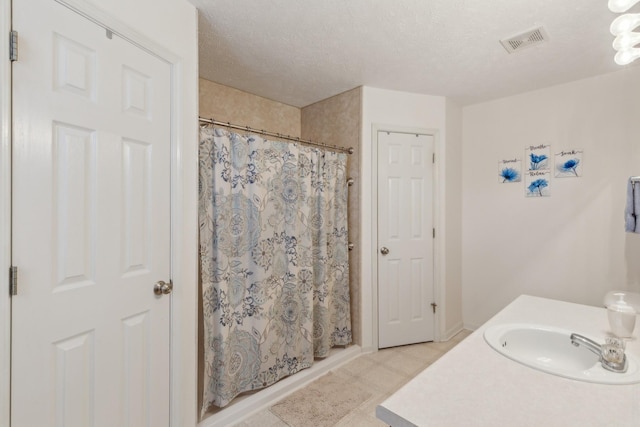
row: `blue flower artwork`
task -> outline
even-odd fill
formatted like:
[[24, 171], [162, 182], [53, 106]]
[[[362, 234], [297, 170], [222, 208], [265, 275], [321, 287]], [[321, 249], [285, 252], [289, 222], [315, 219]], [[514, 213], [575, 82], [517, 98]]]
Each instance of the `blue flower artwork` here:
[[533, 154], [535, 153], [530, 153], [530, 170], [537, 170], [542, 169], [545, 164], [546, 166], [546, 162], [545, 162], [548, 158], [547, 156], [543, 154], [539, 155]]
[[512, 168], [505, 168], [501, 171], [500, 175], [503, 179], [503, 182], [513, 182], [518, 181], [520, 176], [519, 172]]
[[578, 159], [570, 159], [559, 166], [560, 170], [564, 172], [570, 172], [577, 176], [578, 176], [576, 170], [576, 169], [579, 164], [580, 160]]
[[522, 163], [520, 159], [510, 159], [508, 160], [502, 160], [498, 162], [498, 177], [499, 183], [508, 183], [521, 182], [522, 169], [521, 164]]
[[555, 163], [556, 167], [555, 174], [556, 177], [569, 177], [576, 178], [582, 176], [582, 156], [583, 152], [579, 150], [567, 150], [555, 154]]
[[550, 196], [549, 188], [550, 184], [550, 171], [528, 171], [525, 181], [525, 193], [526, 197], [546, 197]]
[[526, 152], [528, 161], [529, 161], [528, 170], [532, 171], [543, 170], [549, 170], [550, 146], [542, 144], [535, 146], [530, 146], [526, 148]]
[[542, 196], [542, 189], [546, 187], [548, 187], [548, 181], [545, 179], [538, 179], [534, 181], [528, 186], [528, 191], [531, 193], [536, 193], [540, 196]]

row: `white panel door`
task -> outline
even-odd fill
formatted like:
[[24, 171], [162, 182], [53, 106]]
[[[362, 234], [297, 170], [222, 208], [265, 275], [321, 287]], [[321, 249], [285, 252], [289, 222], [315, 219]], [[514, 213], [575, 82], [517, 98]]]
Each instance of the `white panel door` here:
[[155, 296], [154, 282], [170, 280], [170, 113], [171, 66], [115, 35], [110, 38], [104, 29], [52, 0], [15, 0], [13, 10], [13, 26], [20, 34], [20, 58], [13, 66], [14, 114], [13, 240], [13, 264], [19, 267], [19, 294], [12, 299], [12, 366], [11, 413], [12, 427], [169, 426], [169, 383], [170, 295]]
[[379, 348], [389, 347], [433, 340], [435, 317], [432, 309], [434, 286], [433, 193], [433, 170], [434, 136], [378, 131], [378, 295], [379, 317]]

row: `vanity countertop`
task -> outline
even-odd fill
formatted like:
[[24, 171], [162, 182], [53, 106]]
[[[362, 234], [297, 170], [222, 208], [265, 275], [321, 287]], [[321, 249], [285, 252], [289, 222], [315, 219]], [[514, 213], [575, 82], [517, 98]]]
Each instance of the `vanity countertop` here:
[[[604, 385], [568, 379], [542, 372], [509, 359], [498, 353], [485, 342], [483, 332], [488, 326], [504, 323], [532, 323], [557, 327], [574, 331], [602, 343], [609, 330], [606, 309], [523, 295], [518, 298], [441, 358], [426, 369], [377, 407], [376, 416], [392, 427], [424, 426], [443, 427], [503, 426], [584, 427], [640, 427], [640, 384], [624, 385]], [[637, 323], [633, 338], [626, 341], [626, 352], [640, 358], [640, 343]]]

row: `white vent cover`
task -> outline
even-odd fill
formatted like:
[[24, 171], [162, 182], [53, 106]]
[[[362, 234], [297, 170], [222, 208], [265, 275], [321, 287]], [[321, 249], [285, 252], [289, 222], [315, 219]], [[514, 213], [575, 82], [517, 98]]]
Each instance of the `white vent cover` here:
[[541, 44], [548, 40], [548, 35], [542, 26], [523, 33], [499, 41], [507, 51], [509, 53], [513, 53], [529, 47]]

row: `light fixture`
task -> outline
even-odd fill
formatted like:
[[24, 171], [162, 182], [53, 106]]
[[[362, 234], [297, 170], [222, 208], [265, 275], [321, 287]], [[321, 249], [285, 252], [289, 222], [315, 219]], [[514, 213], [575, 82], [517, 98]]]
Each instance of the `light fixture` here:
[[627, 65], [635, 60], [640, 57], [640, 48], [631, 48], [627, 49], [621, 50], [616, 53], [614, 58], [615, 62], [619, 65]]
[[615, 39], [613, 43], [613, 48], [618, 51], [625, 50], [632, 48], [640, 43], [640, 33], [636, 32], [626, 32], [618, 35]]
[[616, 18], [612, 23], [610, 27], [610, 32], [615, 36], [628, 32], [632, 31], [640, 25], [640, 13], [636, 14], [628, 14], [622, 15]]
[[628, 10], [640, 1], [640, 0], [608, 0], [608, 6], [611, 11], [617, 13], [622, 13]]
[[[619, 16], [610, 24], [610, 32], [616, 37], [613, 43], [613, 48], [617, 51], [614, 60], [618, 65], [628, 65], [640, 57], [640, 48], [635, 47], [640, 44], [640, 32], [633, 31], [640, 26], [640, 13], [628, 13]], [[638, 3], [640, 0], [608, 0], [608, 6], [611, 11], [617, 13], [625, 12]]]

